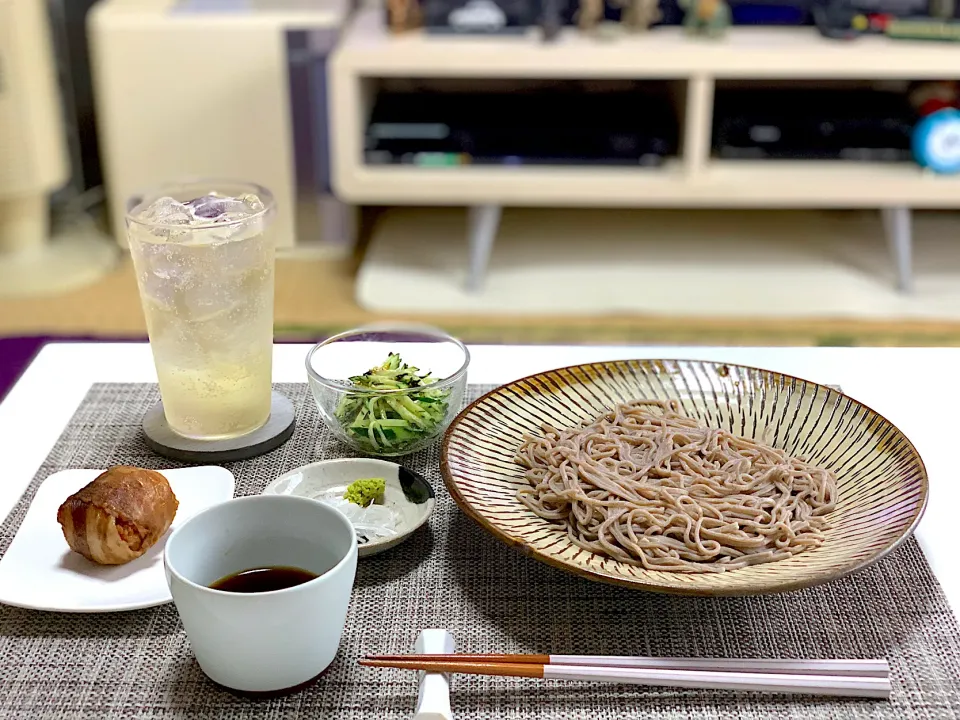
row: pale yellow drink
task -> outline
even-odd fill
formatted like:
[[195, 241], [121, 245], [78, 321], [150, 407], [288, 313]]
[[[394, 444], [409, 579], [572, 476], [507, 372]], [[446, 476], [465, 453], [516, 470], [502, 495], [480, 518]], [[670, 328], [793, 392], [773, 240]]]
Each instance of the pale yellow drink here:
[[174, 431], [186, 437], [210, 440], [236, 437], [260, 428], [269, 419], [271, 400], [275, 243], [269, 228], [274, 202], [266, 190], [213, 183], [161, 189], [158, 199], [141, 202], [128, 213], [128, 235], [167, 422]]

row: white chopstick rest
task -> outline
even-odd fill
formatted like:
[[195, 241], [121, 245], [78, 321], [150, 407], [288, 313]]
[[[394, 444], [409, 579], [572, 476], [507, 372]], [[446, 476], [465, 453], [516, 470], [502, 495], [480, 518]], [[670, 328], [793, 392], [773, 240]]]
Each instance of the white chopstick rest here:
[[[448, 674], [420, 672], [417, 708], [413, 720], [452, 720], [453, 716], [450, 703], [449, 686], [450, 679]], [[415, 652], [425, 654], [450, 654], [455, 652], [455, 642], [451, 633], [444, 629], [425, 629], [420, 632], [415, 644]]]

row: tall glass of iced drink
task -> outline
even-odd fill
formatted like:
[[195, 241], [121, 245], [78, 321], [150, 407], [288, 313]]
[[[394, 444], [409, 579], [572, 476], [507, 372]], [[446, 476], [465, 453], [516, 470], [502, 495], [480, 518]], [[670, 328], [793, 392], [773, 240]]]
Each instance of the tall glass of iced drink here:
[[159, 382], [161, 398], [167, 423], [174, 432], [191, 439], [214, 440], [238, 437], [262, 427], [270, 417], [271, 401], [275, 244], [271, 229], [275, 208], [271, 192], [259, 186], [235, 182], [199, 181], [161, 187], [130, 200], [126, 217], [128, 238]]

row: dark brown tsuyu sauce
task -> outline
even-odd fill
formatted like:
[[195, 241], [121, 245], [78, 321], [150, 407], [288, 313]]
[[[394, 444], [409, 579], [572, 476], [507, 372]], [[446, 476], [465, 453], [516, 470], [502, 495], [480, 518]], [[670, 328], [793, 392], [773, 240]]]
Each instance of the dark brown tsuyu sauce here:
[[212, 589], [228, 592], [243, 593], [259, 593], [280, 590], [296, 586], [317, 578], [317, 574], [299, 568], [278, 566], [272, 567], [253, 568], [223, 577], [210, 585]]

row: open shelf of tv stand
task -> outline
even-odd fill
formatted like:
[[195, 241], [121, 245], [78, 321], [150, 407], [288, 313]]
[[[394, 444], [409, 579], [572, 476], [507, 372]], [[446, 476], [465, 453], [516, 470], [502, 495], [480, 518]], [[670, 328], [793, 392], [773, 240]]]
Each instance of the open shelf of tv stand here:
[[[656, 28], [646, 33], [599, 40], [569, 27], [555, 42], [543, 43], [535, 29], [523, 36], [455, 37], [417, 32], [395, 37], [385, 29], [379, 9], [361, 10], [346, 31], [330, 62], [332, 180], [340, 199], [357, 204], [462, 205], [473, 207], [470, 235], [473, 287], [479, 287], [492, 244], [501, 206], [882, 208], [901, 288], [910, 289], [910, 208], [960, 208], [960, 177], [933, 176], [910, 163], [865, 163], [848, 161], [718, 160], [710, 155], [715, 84], [730, 80], [774, 80], [784, 83], [814, 80], [891, 81], [942, 79], [951, 67], [960, 79], [960, 45], [892, 40], [877, 35], [847, 42], [824, 39], [812, 28], [733, 28], [721, 39], [691, 38], [679, 28]], [[679, 88], [681, 155], [656, 168], [575, 166], [521, 167], [464, 166], [444, 168], [366, 165], [363, 160], [363, 138], [378, 80], [387, 78], [650, 79], [669, 81]]]

